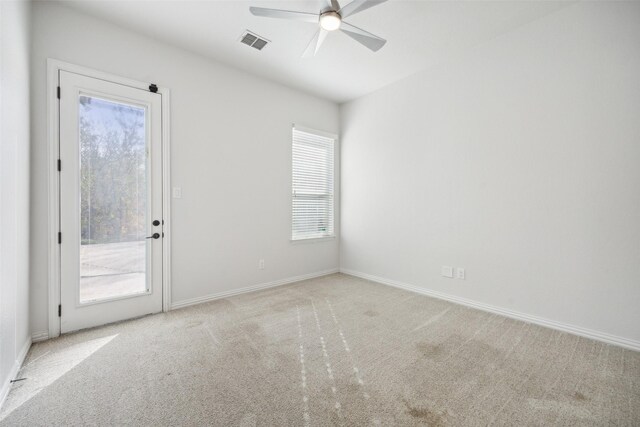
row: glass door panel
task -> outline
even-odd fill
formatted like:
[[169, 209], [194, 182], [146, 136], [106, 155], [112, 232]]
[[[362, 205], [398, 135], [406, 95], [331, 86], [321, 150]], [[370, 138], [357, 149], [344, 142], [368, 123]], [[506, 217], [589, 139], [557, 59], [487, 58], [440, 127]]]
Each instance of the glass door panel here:
[[148, 261], [146, 239], [149, 221], [147, 184], [148, 178], [146, 135], [146, 108], [92, 96], [81, 94], [78, 100], [78, 117], [80, 176], [80, 271], [79, 300], [81, 304], [147, 292], [149, 288], [146, 274]]

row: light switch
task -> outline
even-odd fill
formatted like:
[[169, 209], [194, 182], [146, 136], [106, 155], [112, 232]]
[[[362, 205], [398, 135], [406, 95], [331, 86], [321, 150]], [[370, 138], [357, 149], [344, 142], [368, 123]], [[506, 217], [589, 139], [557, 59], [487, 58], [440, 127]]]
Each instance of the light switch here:
[[179, 199], [183, 196], [182, 195], [181, 187], [174, 187], [173, 190], [173, 198]]
[[449, 278], [453, 278], [454, 276], [453, 267], [449, 266], [442, 266], [441, 272], [442, 276]]

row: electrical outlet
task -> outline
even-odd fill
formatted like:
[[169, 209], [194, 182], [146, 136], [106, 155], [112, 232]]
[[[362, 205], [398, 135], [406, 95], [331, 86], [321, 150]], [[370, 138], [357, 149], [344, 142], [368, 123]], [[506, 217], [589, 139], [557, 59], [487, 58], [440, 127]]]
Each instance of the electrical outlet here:
[[453, 267], [449, 266], [442, 266], [441, 273], [442, 276], [449, 278], [453, 278], [454, 276]]
[[259, 261], [258, 268], [261, 270], [265, 269], [265, 263], [264, 259], [260, 259]]
[[456, 271], [456, 278], [459, 279], [464, 280], [465, 278], [465, 269], [463, 268], [457, 268]]

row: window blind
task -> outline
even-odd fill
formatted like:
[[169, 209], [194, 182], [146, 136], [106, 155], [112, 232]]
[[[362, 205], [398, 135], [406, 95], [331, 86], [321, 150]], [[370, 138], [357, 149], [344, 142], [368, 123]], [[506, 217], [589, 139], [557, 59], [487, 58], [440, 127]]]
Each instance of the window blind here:
[[294, 128], [293, 132], [292, 153], [292, 240], [310, 239], [334, 236], [334, 139]]

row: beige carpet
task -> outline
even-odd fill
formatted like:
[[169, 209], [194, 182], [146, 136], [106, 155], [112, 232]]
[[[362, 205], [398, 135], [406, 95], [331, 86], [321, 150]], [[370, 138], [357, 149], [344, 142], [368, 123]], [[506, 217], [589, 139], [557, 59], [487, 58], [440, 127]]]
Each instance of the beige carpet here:
[[20, 376], [28, 379], [15, 384], [3, 409], [1, 425], [217, 425], [221, 426], [358, 425], [617, 425], [640, 426], [640, 357], [639, 353], [339, 274], [81, 332], [33, 345]]

